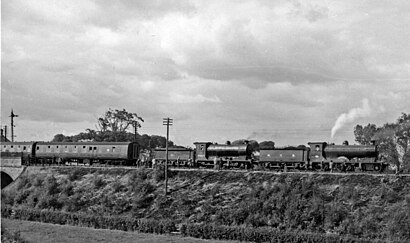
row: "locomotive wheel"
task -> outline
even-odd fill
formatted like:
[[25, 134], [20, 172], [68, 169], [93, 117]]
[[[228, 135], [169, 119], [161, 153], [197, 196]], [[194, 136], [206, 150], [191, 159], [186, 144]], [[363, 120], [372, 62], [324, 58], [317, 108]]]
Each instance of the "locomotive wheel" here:
[[373, 167], [374, 171], [378, 171], [377, 172], [381, 171], [381, 166], [378, 164], [374, 164]]

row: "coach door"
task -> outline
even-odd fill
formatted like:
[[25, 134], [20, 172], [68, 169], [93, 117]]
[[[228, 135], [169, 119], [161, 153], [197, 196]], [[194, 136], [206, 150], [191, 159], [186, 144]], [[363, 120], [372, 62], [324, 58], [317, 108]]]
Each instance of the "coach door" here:
[[98, 150], [96, 145], [90, 145], [91, 158], [94, 159], [98, 157]]

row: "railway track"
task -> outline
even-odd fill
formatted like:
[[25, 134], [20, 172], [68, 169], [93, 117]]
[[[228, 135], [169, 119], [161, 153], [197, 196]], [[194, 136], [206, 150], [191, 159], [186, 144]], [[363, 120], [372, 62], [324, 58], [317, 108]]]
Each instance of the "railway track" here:
[[[289, 171], [285, 172], [266, 170], [255, 170], [233, 169], [223, 169], [217, 170], [219, 169], [199, 168], [172, 168], [172, 167], [168, 169], [171, 171], [192, 171], [215, 172], [225, 172], [246, 173], [250, 173], [273, 174], [277, 175], [286, 174], [294, 174], [317, 175], [332, 175], [336, 176], [357, 175], [369, 175], [379, 177], [387, 176], [402, 177], [410, 177], [410, 174], [402, 174], [386, 173], [364, 172], [334, 172], [312, 171]], [[31, 165], [27, 167], [50, 168], [79, 168], [102, 169], [119, 169], [136, 170], [141, 168], [145, 168], [149, 170], [154, 169], [150, 167], [122, 166], [104, 166], [74, 165], [66, 165], [62, 166], [54, 165]]]

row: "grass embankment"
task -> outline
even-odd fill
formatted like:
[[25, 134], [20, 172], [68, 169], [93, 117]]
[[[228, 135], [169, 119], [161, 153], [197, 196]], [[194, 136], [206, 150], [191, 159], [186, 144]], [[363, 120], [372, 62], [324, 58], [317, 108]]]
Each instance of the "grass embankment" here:
[[[145, 219], [156, 220], [166, 226], [164, 232], [169, 232], [173, 227], [180, 228], [183, 234], [206, 238], [260, 240], [275, 237], [282, 232], [287, 232], [289, 239], [296, 240], [296, 236], [304, 239], [338, 241], [340, 236], [346, 241], [357, 241], [357, 239], [410, 241], [410, 177], [391, 176], [375, 177], [371, 175], [345, 175], [341, 176], [312, 174], [279, 174], [220, 172], [170, 172], [169, 187], [170, 195], [164, 196], [164, 177], [162, 171], [111, 169], [69, 168], [50, 168], [42, 169], [35, 168], [27, 170], [24, 175], [2, 194], [2, 208], [28, 208], [35, 211], [37, 219], [49, 217], [39, 214], [38, 210], [51, 209], [65, 214], [87, 215], [87, 225], [95, 227], [114, 217], [126, 219], [122, 224], [129, 229], [140, 229], [141, 225], [151, 225], [152, 221], [137, 221], [133, 219]], [[84, 224], [84, 219], [79, 219]]]

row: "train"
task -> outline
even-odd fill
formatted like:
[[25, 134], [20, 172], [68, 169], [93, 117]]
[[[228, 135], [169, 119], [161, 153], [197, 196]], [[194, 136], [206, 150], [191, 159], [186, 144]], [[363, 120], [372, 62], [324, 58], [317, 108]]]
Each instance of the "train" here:
[[286, 171], [290, 170], [333, 171], [351, 172], [358, 170], [383, 172], [389, 164], [380, 157], [376, 145], [350, 145], [346, 142], [341, 145], [323, 142], [309, 142], [307, 146], [261, 148], [257, 151], [246, 141], [241, 144], [220, 144], [209, 142], [194, 142], [194, 148], [178, 147], [168, 147], [168, 159], [165, 148], [155, 148], [148, 157], [142, 153], [141, 146], [135, 142], [13, 142], [2, 142], [0, 149], [2, 157], [15, 156], [21, 157], [22, 164], [28, 165], [35, 164], [76, 164], [89, 165], [102, 164], [135, 166], [139, 165], [154, 166], [168, 162], [169, 167], [204, 168], [214, 168], [274, 170]]

